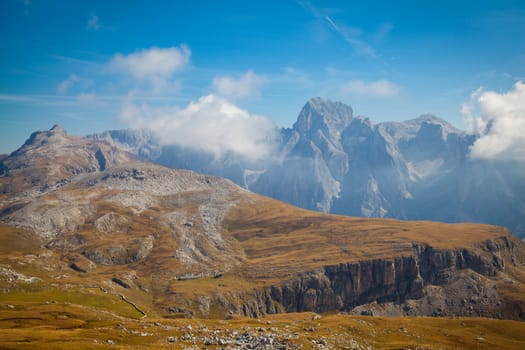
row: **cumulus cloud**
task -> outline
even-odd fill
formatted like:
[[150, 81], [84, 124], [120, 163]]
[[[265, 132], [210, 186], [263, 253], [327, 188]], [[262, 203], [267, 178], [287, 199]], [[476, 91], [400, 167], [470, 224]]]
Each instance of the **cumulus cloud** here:
[[155, 47], [134, 52], [128, 55], [116, 54], [108, 64], [110, 71], [123, 74], [127, 77], [131, 77], [138, 86], [146, 87], [147, 93], [162, 94], [176, 93], [180, 88], [180, 81], [173, 79], [174, 75], [186, 67], [190, 63], [191, 51], [185, 44], [178, 47], [161, 48]]
[[511, 90], [505, 93], [501, 93], [479, 89], [472, 94], [470, 101], [462, 106], [462, 111], [468, 132], [480, 135], [471, 147], [470, 156], [475, 159], [492, 159], [525, 160], [525, 84], [518, 80]]
[[58, 84], [57, 88], [58, 92], [62, 95], [65, 95], [67, 92], [79, 79], [75, 74], [70, 74], [67, 79]]
[[128, 55], [123, 55], [119, 53], [114, 56], [109, 65], [112, 70], [126, 74], [130, 74], [135, 79], [141, 81], [145, 81], [168, 80], [177, 72], [184, 68], [190, 62], [191, 51], [185, 44], [178, 47], [161, 48], [155, 47], [138, 51]]
[[148, 128], [157, 134], [163, 144], [172, 144], [210, 153], [219, 158], [226, 154], [231, 152], [251, 160], [261, 159], [271, 154], [279, 130], [272, 121], [265, 117], [251, 114], [221, 97], [214, 94], [210, 94], [190, 103], [184, 108], [177, 108], [167, 107], [163, 108], [153, 107], [145, 104], [139, 105], [133, 101], [133, 95], [129, 97], [122, 107], [120, 117], [134, 127], [141, 128]]
[[215, 91], [220, 96], [228, 98], [237, 98], [259, 96], [261, 87], [267, 82], [266, 78], [256, 74], [251, 69], [237, 79], [227, 76], [221, 76], [215, 77], [212, 84]]
[[[213, 93], [199, 98], [183, 107], [163, 106], [158, 102], [140, 103], [138, 97], [142, 92], [135, 87], [129, 94], [121, 107], [120, 118], [135, 128], [147, 128], [157, 134], [161, 143], [165, 145], [175, 145], [209, 153], [218, 159], [227, 154], [233, 153], [249, 160], [257, 160], [267, 157], [272, 153], [279, 130], [272, 121], [265, 117], [251, 114], [231, 102], [238, 98], [256, 96], [267, 80], [250, 70], [238, 77], [218, 76], [212, 82]], [[177, 86], [176, 75], [189, 63], [191, 52], [187, 46], [181, 45], [180, 47], [160, 48], [155, 47], [126, 55], [118, 54], [114, 56], [107, 66], [114, 72], [120, 72], [139, 86], [144, 87], [143, 83], [150, 84], [153, 90], [146, 90], [146, 96], [152, 92], [159, 92], [167, 96], [171, 93], [170, 87]]]
[[374, 97], [390, 97], [398, 95], [401, 89], [398, 85], [387, 80], [379, 80], [368, 83], [361, 80], [352, 80], [342, 85], [341, 90], [342, 94], [360, 95]]

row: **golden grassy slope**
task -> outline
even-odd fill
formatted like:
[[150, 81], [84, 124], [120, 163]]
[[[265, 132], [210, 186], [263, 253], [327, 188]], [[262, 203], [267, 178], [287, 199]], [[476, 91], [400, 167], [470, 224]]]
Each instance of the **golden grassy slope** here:
[[427, 244], [437, 249], [477, 248], [484, 241], [504, 236], [510, 236], [510, 232], [499, 227], [476, 224], [450, 224], [431, 222], [360, 218], [330, 215], [300, 209], [265, 197], [257, 196], [257, 200], [249, 204], [240, 206], [239, 210], [232, 211], [226, 219], [226, 229], [241, 245], [246, 253], [247, 261], [244, 268], [249, 278], [259, 279], [269, 275], [274, 279], [285, 278], [299, 271], [308, 271], [319, 267], [341, 263], [400, 256], [411, 254], [413, 243]]
[[[310, 313], [274, 315], [260, 319], [236, 318], [227, 321], [194, 319], [163, 319], [149, 318], [140, 320], [122, 317], [128, 310], [111, 307], [106, 311], [85, 303], [73, 304], [58, 302], [51, 304], [38, 304], [35, 297], [32, 302], [17, 302], [8, 308], [3, 304], [0, 313], [0, 349], [69, 349], [73, 347], [83, 349], [95, 349], [108, 348], [110, 344], [117, 348], [150, 349], [183, 349], [195, 345], [201, 348], [218, 349], [223, 347], [212, 345], [206, 345], [200, 337], [215, 334], [223, 336], [247, 332], [260, 335], [273, 334], [290, 345], [299, 345], [306, 349], [316, 348], [313, 342], [322, 340], [329, 349], [369, 348], [381, 349], [522, 349], [525, 345], [525, 322], [464, 318], [451, 319], [439, 318], [387, 318], [338, 315], [325, 315], [319, 319]], [[178, 336], [178, 342], [169, 345], [167, 337]], [[193, 339], [184, 341], [180, 338], [185, 334], [191, 334]]]

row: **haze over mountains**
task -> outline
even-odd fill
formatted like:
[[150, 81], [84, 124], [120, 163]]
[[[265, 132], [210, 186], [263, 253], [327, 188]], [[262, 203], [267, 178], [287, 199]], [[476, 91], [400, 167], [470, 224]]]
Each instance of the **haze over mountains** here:
[[231, 152], [219, 156], [182, 146], [161, 144], [155, 133], [145, 129], [107, 131], [87, 137], [96, 140], [103, 139], [138, 156], [170, 167], [186, 169], [226, 177], [249, 190], [308, 209], [345, 215], [453, 222], [478, 222], [505, 226], [522, 238], [525, 234], [525, 164], [517, 160], [502, 160], [472, 158], [469, 151], [479, 137], [462, 132], [443, 120], [431, 115], [425, 115], [403, 122], [386, 122], [374, 124], [367, 118], [355, 115], [350, 106], [322, 98], [312, 98], [305, 104], [292, 128], [280, 130], [277, 141], [273, 145], [274, 152], [263, 159], [252, 160], [248, 157]]

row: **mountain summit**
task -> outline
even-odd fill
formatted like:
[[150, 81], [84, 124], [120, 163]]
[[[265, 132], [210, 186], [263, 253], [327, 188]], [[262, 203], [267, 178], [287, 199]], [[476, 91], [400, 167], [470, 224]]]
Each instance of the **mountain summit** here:
[[311, 138], [314, 132], [323, 131], [329, 139], [336, 139], [340, 138], [340, 134], [349, 124], [353, 117], [353, 111], [351, 107], [339, 102], [334, 102], [328, 99], [316, 97], [309, 100], [302, 109], [293, 127], [294, 130], [303, 135], [307, 135]]
[[113, 165], [124, 163], [136, 158], [135, 156], [105, 142], [96, 142], [76, 136], [67, 135], [66, 131], [59, 125], [55, 125], [50, 130], [33, 132], [22, 147], [0, 161], [0, 166], [2, 177], [0, 177], [0, 193], [20, 193], [28, 190], [43, 191], [47, 188], [63, 185], [71, 176], [103, 170]]
[[30, 137], [26, 141], [24, 145], [25, 146], [37, 145], [41, 145], [47, 143], [52, 143], [61, 142], [66, 140], [67, 132], [59, 125], [57, 124], [47, 131], [39, 131], [32, 133]]

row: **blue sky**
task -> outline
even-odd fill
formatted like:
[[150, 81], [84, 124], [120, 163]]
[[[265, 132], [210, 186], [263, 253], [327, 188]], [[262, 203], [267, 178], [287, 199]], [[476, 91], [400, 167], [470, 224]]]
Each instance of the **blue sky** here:
[[[180, 117], [192, 121], [191, 106], [203, 111], [209, 111], [216, 107], [225, 110], [223, 117], [232, 111], [239, 120], [259, 118], [257, 122], [249, 122], [236, 130], [250, 136], [250, 128], [267, 129], [269, 120], [279, 127], [290, 127], [308, 98], [321, 95], [350, 104], [356, 113], [369, 117], [374, 122], [412, 119], [424, 113], [432, 113], [464, 129], [462, 107], [479, 88], [500, 93], [508, 91], [519, 81], [525, 80], [525, 1], [510, 0], [490, 1], [286, 1], [95, 1], [5, 0], [0, 2], [0, 36], [3, 40], [0, 58], [0, 153], [11, 152], [23, 143], [32, 131], [48, 129], [57, 122], [74, 134], [85, 134], [109, 129], [142, 126], [161, 121], [179, 123]], [[195, 120], [210, 123], [201, 113]], [[250, 145], [241, 138], [239, 144], [249, 149]]]

